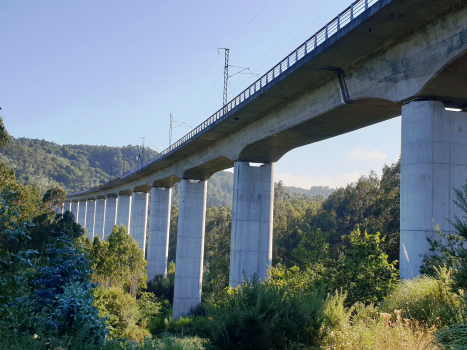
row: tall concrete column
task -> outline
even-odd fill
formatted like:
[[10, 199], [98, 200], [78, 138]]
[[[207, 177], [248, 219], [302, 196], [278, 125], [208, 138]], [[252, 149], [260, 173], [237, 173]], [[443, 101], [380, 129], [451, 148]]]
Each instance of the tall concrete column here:
[[67, 211], [72, 212], [72, 202], [66, 202], [64, 207], [64, 211]]
[[108, 236], [112, 233], [113, 228], [116, 224], [117, 220], [118, 197], [107, 197], [106, 202], [105, 214], [104, 235], [104, 240], [106, 240]]
[[94, 235], [99, 237], [99, 239], [104, 240], [104, 230], [105, 218], [106, 204], [106, 200], [104, 199], [96, 199], [95, 204], [96, 208], [95, 209], [95, 220], [94, 231]]
[[173, 307], [173, 317], [174, 319], [187, 314], [190, 310], [201, 302], [201, 296], [203, 265], [206, 204], [207, 181], [201, 181], [197, 182], [190, 180], [184, 179], [181, 181], [178, 228], [175, 280], [175, 285]]
[[131, 235], [137, 242], [139, 246], [143, 251], [143, 256], [145, 256], [146, 246], [147, 221], [148, 203], [148, 193], [133, 192], [132, 196], [131, 215], [131, 221], [130, 219], [131, 226], [130, 231]]
[[88, 200], [87, 202], [86, 221], [85, 226], [88, 232], [89, 237], [92, 241], [94, 238], [94, 233], [95, 213], [95, 205], [96, 201], [94, 200]]
[[76, 224], [78, 222], [79, 208], [79, 202], [72, 202], [71, 205], [71, 212], [73, 213], [75, 220]]
[[148, 281], [152, 281], [156, 275], [162, 275], [167, 276], [167, 265], [169, 242], [170, 218], [171, 206], [172, 188], [163, 188], [153, 187], [151, 190], [151, 201], [149, 227], [148, 247], [147, 258], [147, 269]]
[[265, 164], [259, 167], [253, 167], [247, 162], [235, 162], [234, 173], [233, 203], [232, 212], [231, 245], [229, 281], [230, 287], [236, 287], [242, 283], [244, 277], [248, 280], [254, 273], [263, 282], [267, 275], [267, 269], [272, 263], [273, 217], [274, 184], [273, 177], [273, 164]]
[[84, 228], [86, 227], [86, 223], [87, 205], [87, 201], [80, 201], [78, 207], [78, 221], [77, 219], [78, 224], [80, 224], [82, 228]]
[[451, 233], [455, 231], [446, 219], [453, 221], [455, 215], [463, 215], [453, 203], [456, 198], [453, 188], [459, 189], [466, 183], [467, 175], [467, 113], [446, 111], [442, 102], [432, 101], [415, 101], [403, 106], [402, 111], [402, 138], [400, 199], [401, 203], [400, 226], [400, 278], [412, 278], [418, 275], [424, 254], [428, 252], [429, 246], [426, 237], [438, 238], [437, 234], [433, 228], [433, 224], [438, 225], [444, 233]]
[[127, 195], [119, 195], [118, 200], [117, 219], [116, 223], [119, 227], [122, 223], [128, 229], [128, 233], [132, 233], [130, 232], [131, 208], [131, 196]]

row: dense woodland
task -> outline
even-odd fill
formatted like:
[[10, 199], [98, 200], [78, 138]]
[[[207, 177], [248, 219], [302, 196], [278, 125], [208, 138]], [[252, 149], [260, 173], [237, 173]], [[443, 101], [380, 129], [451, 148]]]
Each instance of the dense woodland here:
[[[142, 251], [123, 225], [114, 227], [111, 235], [103, 242], [97, 236], [92, 242], [87, 238], [85, 229], [76, 223], [71, 212], [59, 216], [52, 211], [55, 204], [63, 202], [67, 190], [86, 189], [86, 182], [96, 183], [109, 180], [110, 168], [122, 172], [125, 158], [135, 157], [142, 150], [136, 146], [118, 148], [91, 146], [61, 146], [45, 141], [10, 138], [0, 118], [0, 147], [3, 151], [0, 167], [0, 349], [116, 349], [324, 349], [463, 349], [467, 344], [467, 297], [465, 291], [467, 287], [467, 222], [460, 218], [455, 222], [456, 234], [439, 234], [444, 240], [430, 240], [431, 252], [424, 257], [423, 275], [410, 280], [398, 281], [399, 234], [400, 162], [385, 166], [381, 178], [372, 173], [345, 187], [334, 190], [327, 188], [304, 190], [286, 188], [281, 182], [275, 184], [273, 261], [267, 281], [259, 281], [252, 275], [238, 288], [228, 288], [230, 247], [232, 174], [224, 172], [211, 178], [211, 200], [207, 209], [202, 303], [179, 320], [171, 319], [175, 276], [178, 210], [176, 199], [172, 208], [168, 275], [147, 282], [146, 265]], [[457, 191], [456, 203], [467, 215], [467, 185]]]

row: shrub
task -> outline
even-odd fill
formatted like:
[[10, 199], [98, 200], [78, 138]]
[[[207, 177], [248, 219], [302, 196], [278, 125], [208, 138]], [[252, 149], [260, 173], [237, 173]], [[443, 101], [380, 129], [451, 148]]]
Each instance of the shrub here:
[[106, 322], [108, 326], [111, 336], [117, 338], [126, 338], [137, 341], [143, 340], [149, 333], [148, 331], [136, 325], [141, 319], [141, 314], [136, 300], [132, 298], [130, 294], [126, 293], [119, 289], [115, 288], [110, 288], [108, 291], [101, 287], [100, 287], [93, 290], [93, 293], [95, 297], [94, 305], [98, 308], [100, 317], [107, 317]]
[[168, 300], [173, 305], [174, 288], [175, 276], [175, 263], [171, 261], [168, 265], [167, 278], [162, 275], [156, 275], [153, 280], [147, 284], [147, 291], [152, 293], [158, 298], [162, 300]]
[[392, 292], [380, 306], [380, 310], [387, 313], [391, 313], [395, 310], [402, 310], [402, 317], [416, 320], [427, 326], [439, 326], [454, 323], [458, 316], [455, 311], [460, 302], [459, 298], [452, 290], [452, 281], [449, 277], [450, 273], [446, 268], [439, 270], [439, 278], [420, 276], [410, 280], [403, 280]]
[[253, 277], [253, 282], [245, 282], [237, 288], [230, 290], [226, 296], [217, 302], [211, 312], [211, 329], [213, 343], [223, 349], [284, 349], [293, 342], [305, 342], [312, 343], [318, 333], [320, 327], [319, 312], [322, 306], [322, 298], [317, 294], [288, 294], [288, 288], [271, 285], [261, 284]]
[[451, 349], [458, 350], [467, 348], [467, 325], [463, 324], [455, 324], [448, 327], [441, 329], [434, 334], [434, 338], [432, 343], [442, 349]]

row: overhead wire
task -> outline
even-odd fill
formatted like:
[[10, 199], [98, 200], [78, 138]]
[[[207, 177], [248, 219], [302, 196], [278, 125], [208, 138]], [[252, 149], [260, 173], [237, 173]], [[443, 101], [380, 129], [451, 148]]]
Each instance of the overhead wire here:
[[[222, 76], [222, 74], [211, 86], [195, 103], [197, 111], [195, 111], [190, 118], [186, 120], [186, 122], [191, 121], [198, 120], [200, 114], [211, 107], [218, 96], [213, 97], [206, 108], [198, 108], [203, 105], [206, 99], [205, 96], [210, 93]], [[268, 53], [272, 51], [278, 46], [299, 27], [319, 10], [323, 5], [327, 3], [325, 0], [311, 15], [306, 18], [290, 32], [280, 41], [258, 59], [250, 66], [253, 66], [265, 57]], [[234, 62], [236, 63], [254, 46], [289, 10], [298, 0], [295, 0], [274, 22], [238, 59]], [[268, 0], [265, 4], [245, 26], [229, 43], [227, 47], [231, 45], [262, 11], [268, 4], [271, 0]], [[196, 88], [209, 71], [220, 55], [218, 55], [195, 86], [185, 98], [178, 104], [174, 110], [178, 108], [191, 94]], [[341, 0], [336, 3], [320, 16], [313, 21], [313, 22], [295, 37], [291, 42], [295, 40], [332, 9], [343, 0]], [[241, 82], [236, 84], [240, 77], [237, 77], [233, 82], [229, 81], [231, 93], [233, 93], [232, 84], [233, 84], [235, 88], [252, 77], [248, 77]], [[258, 70], [266, 64], [279, 54], [283, 50], [280, 50], [259, 67]], [[162, 124], [169, 117], [165, 117], [157, 127], [145, 136], [150, 134]], [[183, 113], [181, 117], [185, 116], [189, 111], [193, 112], [194, 111], [189, 109]], [[198, 102], [203, 99], [201, 103]]]
[[[230, 42], [227, 46], [227, 47], [231, 45], [237, 38], [253, 21], [262, 11], [268, 4], [271, 0], [268, 0], [263, 6], [255, 15], [244, 27]], [[218, 55], [211, 64], [207, 70], [195, 86], [185, 98], [171, 111], [173, 112], [187, 99], [196, 88], [209, 71], [218, 58], [220, 56]], [[166, 117], [162, 119], [160, 123], [152, 130], [145, 136], [149, 135], [159, 127], [162, 123], [168, 119], [168, 115]], [[185, 111], [184, 116], [186, 113]]]
[[288, 11], [298, 0], [295, 0], [277, 19], [259, 38], [235, 61], [236, 64], [254, 45], [275, 25]]
[[[290, 32], [280, 41], [253, 63], [251, 66], [252, 67], [258, 62], [263, 59], [266, 55], [278, 46], [292, 33], [307, 20], [317, 12], [323, 5], [327, 3], [325, 0], [313, 13], [304, 20]], [[291, 43], [299, 37], [320, 19], [335, 7], [343, 1], [343, 0], [338, 1], [325, 12], [317, 18], [307, 27], [294, 38], [290, 41]], [[272, 56], [259, 67], [256, 69], [258, 70], [262, 68], [284, 50], [282, 49]], [[237, 86], [243, 83], [249, 79], [244, 79], [241, 83], [237, 84]], [[294, 48], [297, 45], [295, 44]]]

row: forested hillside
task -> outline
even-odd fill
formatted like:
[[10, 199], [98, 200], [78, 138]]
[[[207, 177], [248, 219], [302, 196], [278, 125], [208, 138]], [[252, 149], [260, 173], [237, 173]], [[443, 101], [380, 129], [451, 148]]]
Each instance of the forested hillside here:
[[[116, 147], [85, 145], [61, 145], [43, 140], [24, 138], [12, 138], [10, 143], [3, 149], [0, 155], [0, 162], [6, 163], [10, 168], [15, 170], [17, 182], [21, 184], [34, 186], [44, 193], [48, 189], [59, 185], [69, 193], [83, 190], [106, 182], [122, 174], [122, 172], [136, 166], [136, 159], [138, 155], [145, 159], [153, 159], [158, 153], [151, 149], [131, 145], [120, 147]], [[233, 172], [218, 172], [212, 176], [208, 183], [208, 194], [207, 203], [215, 206], [226, 205], [231, 205], [233, 188]], [[313, 187], [309, 190], [293, 187], [284, 187], [286, 191], [307, 195], [311, 197], [321, 194], [326, 198], [335, 190], [329, 187]], [[179, 184], [174, 187], [174, 204], [178, 204]]]

